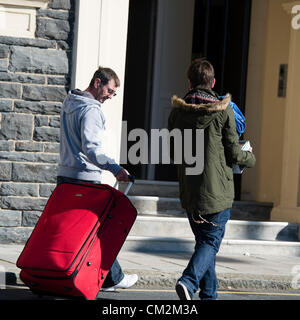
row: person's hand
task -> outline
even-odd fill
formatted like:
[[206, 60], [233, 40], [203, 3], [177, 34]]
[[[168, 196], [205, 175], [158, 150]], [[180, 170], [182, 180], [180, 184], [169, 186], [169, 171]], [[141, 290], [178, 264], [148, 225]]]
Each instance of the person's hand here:
[[117, 181], [129, 182], [130, 181], [129, 178], [130, 174], [129, 173], [126, 169], [123, 168], [123, 169], [119, 171], [119, 172], [116, 176]]

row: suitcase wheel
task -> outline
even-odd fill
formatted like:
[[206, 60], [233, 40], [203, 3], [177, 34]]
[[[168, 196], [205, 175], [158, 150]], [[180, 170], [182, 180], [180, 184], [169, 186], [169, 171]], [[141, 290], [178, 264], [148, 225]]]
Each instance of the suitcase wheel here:
[[44, 294], [36, 290], [31, 290], [32, 293], [36, 295], [39, 299], [42, 299], [44, 296]]

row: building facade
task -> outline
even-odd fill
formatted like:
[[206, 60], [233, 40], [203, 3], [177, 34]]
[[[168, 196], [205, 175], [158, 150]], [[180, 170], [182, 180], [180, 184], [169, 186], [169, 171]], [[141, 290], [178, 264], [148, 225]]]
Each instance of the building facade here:
[[22, 242], [27, 239], [50, 195], [56, 181], [55, 175], [59, 158], [59, 118], [61, 105], [70, 84], [72, 69], [73, 28], [75, 14], [74, 7], [71, 1], [17, 1], [0, 1], [0, 154], [1, 205], [0, 214], [0, 242]]
[[[59, 153], [59, 115], [62, 102], [70, 88], [85, 89], [98, 65], [109, 66], [117, 72], [121, 81], [121, 86], [116, 97], [103, 106], [110, 135], [109, 151], [114, 158], [120, 159], [134, 141], [128, 141], [128, 132], [135, 128], [143, 128], [149, 135], [152, 129], [166, 128], [171, 96], [175, 94], [182, 96], [187, 91], [186, 70], [193, 57], [206, 56], [216, 66], [217, 90], [221, 95], [229, 92], [246, 115], [247, 127], [244, 138], [250, 140], [257, 158], [257, 166], [236, 179], [237, 199], [274, 203], [271, 220], [300, 223], [300, 152], [299, 133], [300, 111], [298, 99], [300, 66], [300, 1], [274, 0], [219, 0], [75, 0], [0, 0], [0, 185], [1, 189], [0, 220], [0, 242], [22, 242], [27, 239], [55, 185]], [[137, 178], [152, 180], [176, 180], [175, 171], [173, 167], [152, 164], [132, 165], [124, 164]], [[105, 173], [103, 182], [113, 184], [114, 180], [110, 173]]]

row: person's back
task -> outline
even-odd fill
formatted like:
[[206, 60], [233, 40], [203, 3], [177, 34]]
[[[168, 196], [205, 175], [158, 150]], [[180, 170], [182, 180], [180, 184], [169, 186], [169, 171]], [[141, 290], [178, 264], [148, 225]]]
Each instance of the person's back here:
[[193, 85], [191, 89], [182, 100], [176, 96], [172, 98], [173, 109], [169, 117], [169, 130], [176, 128], [183, 129], [188, 128], [204, 130], [204, 170], [202, 174], [198, 175], [185, 175], [186, 164], [178, 165], [178, 171], [180, 186], [180, 192], [182, 205], [188, 212], [192, 212], [197, 215], [204, 215], [221, 211], [231, 207], [234, 199], [234, 189], [232, 165], [239, 164], [248, 167], [252, 167], [255, 162], [255, 158], [252, 153], [241, 151], [235, 123], [234, 115], [232, 109], [229, 105], [230, 99], [230, 95], [228, 95], [221, 101], [218, 95], [212, 90], [211, 86]]
[[[178, 166], [178, 172], [180, 184], [180, 196], [182, 205], [188, 212], [192, 212], [198, 215], [204, 215], [224, 210], [232, 206], [234, 194], [232, 181], [233, 179], [232, 170], [229, 163], [226, 161], [223, 143], [223, 138], [222, 133], [225, 121], [230, 111], [228, 105], [230, 97], [228, 95], [223, 101], [219, 101], [217, 97], [212, 91], [199, 89], [191, 91], [184, 99], [174, 97], [172, 101], [173, 105], [173, 109], [169, 119], [169, 129], [179, 128], [184, 129], [188, 127], [194, 129], [200, 129], [204, 130], [204, 169], [202, 174], [198, 175], [186, 175], [186, 169], [188, 166], [184, 163]], [[196, 139], [193, 139], [192, 143], [196, 144]]]
[[217, 299], [217, 279], [215, 271], [215, 259], [225, 232], [225, 226], [230, 216], [230, 211], [234, 198], [234, 187], [232, 165], [237, 164], [252, 168], [255, 163], [255, 156], [250, 152], [241, 151], [233, 111], [229, 105], [230, 94], [221, 101], [217, 94], [212, 91], [215, 83], [213, 66], [207, 61], [199, 58], [193, 62], [188, 70], [188, 77], [190, 90], [183, 99], [173, 96], [172, 101], [173, 107], [169, 117], [168, 130], [179, 129], [184, 133], [184, 129], [204, 129], [204, 169], [202, 173], [188, 175], [186, 171], [188, 165], [184, 163], [177, 165], [181, 205], [186, 209], [189, 220], [196, 242], [195, 251], [181, 278], [177, 281], [176, 290], [181, 300], [190, 300], [200, 287], [200, 299]]

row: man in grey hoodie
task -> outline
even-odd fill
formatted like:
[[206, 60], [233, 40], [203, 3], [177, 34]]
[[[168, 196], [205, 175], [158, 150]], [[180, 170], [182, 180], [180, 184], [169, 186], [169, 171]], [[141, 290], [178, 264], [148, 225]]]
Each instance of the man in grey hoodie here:
[[[116, 95], [116, 90], [120, 85], [120, 81], [117, 75], [112, 69], [108, 68], [99, 67], [92, 79], [89, 86], [86, 90], [82, 91], [78, 89], [70, 91], [64, 101], [61, 112], [60, 139], [60, 161], [57, 182], [59, 184], [64, 182], [101, 184], [101, 170], [108, 170], [115, 176], [118, 181], [129, 181], [129, 173], [108, 156], [103, 148], [103, 143], [105, 128], [105, 118], [101, 109], [104, 102]], [[113, 291], [117, 288], [128, 288], [135, 284], [138, 278], [137, 274], [131, 275], [124, 275], [116, 258], [101, 288], [105, 291]]]

